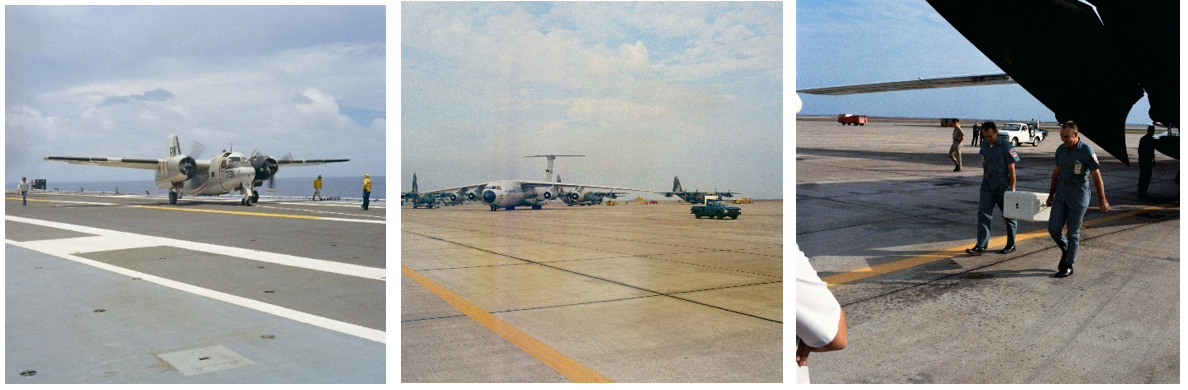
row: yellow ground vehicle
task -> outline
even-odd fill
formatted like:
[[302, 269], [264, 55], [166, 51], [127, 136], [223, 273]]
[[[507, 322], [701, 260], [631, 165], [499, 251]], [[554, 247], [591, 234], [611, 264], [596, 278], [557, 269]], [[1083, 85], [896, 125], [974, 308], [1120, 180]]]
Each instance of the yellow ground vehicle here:
[[739, 199], [736, 199], [731, 202], [734, 204], [751, 204], [753, 203], [753, 199], [749, 198], [743, 198]]
[[618, 201], [616, 200], [610, 200], [606, 201], [606, 203], [607, 206], [613, 206], [618, 204]]

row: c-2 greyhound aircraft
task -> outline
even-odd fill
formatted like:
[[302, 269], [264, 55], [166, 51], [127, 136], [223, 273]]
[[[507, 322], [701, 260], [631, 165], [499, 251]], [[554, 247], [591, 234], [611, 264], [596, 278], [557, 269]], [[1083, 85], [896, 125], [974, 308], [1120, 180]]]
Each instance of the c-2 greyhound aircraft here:
[[64, 162], [75, 164], [155, 170], [155, 182], [159, 189], [169, 189], [169, 204], [175, 205], [182, 194], [193, 195], [220, 195], [236, 191], [243, 193], [241, 204], [247, 206], [258, 201], [258, 193], [253, 189], [276, 175], [280, 165], [295, 166], [315, 165], [338, 162], [346, 162], [350, 159], [304, 159], [300, 160], [288, 159], [277, 160], [270, 156], [254, 154], [250, 157], [238, 152], [223, 152], [205, 160], [200, 161], [182, 153], [177, 136], [172, 134], [168, 139], [168, 157], [161, 159], [145, 159], [47, 156], [43, 160]]

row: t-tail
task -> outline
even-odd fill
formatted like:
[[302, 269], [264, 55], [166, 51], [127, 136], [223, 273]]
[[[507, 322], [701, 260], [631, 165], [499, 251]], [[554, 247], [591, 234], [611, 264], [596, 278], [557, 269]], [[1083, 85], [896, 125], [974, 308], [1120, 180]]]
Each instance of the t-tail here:
[[412, 179], [412, 181], [411, 192], [414, 194], [418, 193], [417, 177], [415, 172]]
[[678, 192], [683, 192], [683, 190], [679, 182], [679, 177], [675, 176], [674, 175], [673, 192], [680, 193]]
[[178, 138], [176, 134], [169, 136], [168, 141], [168, 146], [169, 148], [168, 153], [168, 157], [173, 157], [181, 154], [180, 144]]

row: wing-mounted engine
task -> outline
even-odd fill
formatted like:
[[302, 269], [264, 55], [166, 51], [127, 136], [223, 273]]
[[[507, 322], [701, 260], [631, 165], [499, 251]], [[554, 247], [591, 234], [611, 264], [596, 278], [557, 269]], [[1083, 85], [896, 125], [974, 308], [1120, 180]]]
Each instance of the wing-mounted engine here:
[[186, 155], [175, 155], [164, 160], [161, 165], [156, 174], [156, 181], [159, 187], [165, 184], [181, 183], [194, 177], [197, 172], [197, 163], [193, 158]]
[[267, 155], [254, 154], [249, 160], [255, 172], [255, 177], [253, 181], [255, 186], [260, 186], [266, 180], [272, 179], [278, 171], [279, 167], [277, 160]]

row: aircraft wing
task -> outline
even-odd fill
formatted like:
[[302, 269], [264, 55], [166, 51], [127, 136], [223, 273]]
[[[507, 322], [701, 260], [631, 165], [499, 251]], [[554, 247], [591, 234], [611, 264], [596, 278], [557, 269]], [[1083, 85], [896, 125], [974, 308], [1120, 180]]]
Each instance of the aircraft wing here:
[[73, 164], [103, 166], [113, 167], [156, 170], [165, 159], [141, 159], [119, 158], [89, 157], [51, 156], [47, 156], [42, 159], [49, 161], [59, 161]]
[[300, 166], [320, 165], [328, 163], [345, 162], [349, 161], [349, 159], [283, 159], [281, 160], [277, 160], [277, 165]]
[[582, 184], [539, 181], [521, 181], [521, 188], [549, 187], [554, 186], [565, 188], [565, 187], [582, 188], [590, 189], [591, 188], [639, 192], [652, 192], [651, 190], [639, 189], [621, 187], [594, 185]]
[[827, 95], [842, 95], [868, 93], [896, 91], [941, 88], [975, 86], [1005, 84], [1015, 84], [1014, 80], [1007, 74], [990, 74], [986, 75], [980, 75], [925, 79], [921, 78], [917, 80], [856, 85], [796, 90], [800, 93]]
[[481, 193], [488, 183], [479, 183], [470, 185], [447, 188], [431, 191], [423, 192], [420, 194], [432, 194], [442, 196], [453, 193], [462, 194], [466, 192], [473, 192], [481, 195]]

